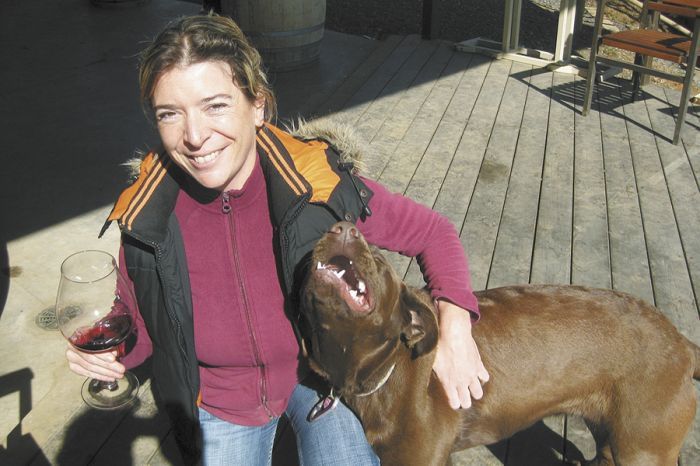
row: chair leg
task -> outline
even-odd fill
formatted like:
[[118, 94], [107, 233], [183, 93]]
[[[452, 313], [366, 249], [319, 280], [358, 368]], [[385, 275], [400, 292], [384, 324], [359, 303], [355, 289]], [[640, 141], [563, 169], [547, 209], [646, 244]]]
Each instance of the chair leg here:
[[[641, 74], [637, 71], [633, 71], [632, 78], [632, 89], [631, 102], [633, 103], [635, 102], [640, 89], [641, 81]], [[635, 54], [635, 58], [634, 63], [637, 65], [643, 65], [643, 57], [639, 54]]]
[[694, 67], [688, 65], [681, 95], [681, 99], [679, 104], [673, 140], [673, 144], [677, 145], [680, 139], [681, 132], [684, 122], [690, 96], [690, 92], [694, 71]]
[[695, 67], [693, 66], [698, 52], [698, 43], [700, 40], [700, 19], [696, 19], [695, 22], [693, 34], [693, 41], [690, 48], [688, 57], [690, 57], [687, 62], [686, 73], [683, 85], [674, 134], [673, 141], [674, 145], [678, 144], [684, 122], [690, 96], [690, 92], [693, 82], [693, 78]]
[[[652, 68], [653, 64], [653, 57], [649, 56], [644, 56], [644, 57], [642, 61], [642, 65], [647, 68]], [[640, 77], [640, 86], [643, 87], [649, 84], [650, 82], [650, 75], [648, 74], [642, 74]]]
[[[648, 74], [641, 73], [637, 71], [633, 71], [632, 79], [633, 85], [632, 102], [636, 102], [637, 97], [641, 96], [640, 91], [642, 87], [648, 85], [650, 80], [650, 75]], [[639, 54], [635, 54], [635, 59], [634, 63], [647, 68], [651, 68], [653, 60], [653, 57], [646, 56]]]
[[593, 86], [595, 85], [596, 65], [595, 57], [593, 49], [591, 50], [591, 56], [589, 60], [588, 72], [586, 80], [586, 86], [584, 98], [582, 111], [582, 115], [584, 116], [588, 115], [591, 106], [592, 100]]
[[590, 53], [588, 72], [586, 82], [586, 88], [582, 111], [582, 115], [586, 116], [590, 110], [592, 99], [593, 87], [595, 83], [596, 73], [596, 60], [602, 28], [603, 16], [603, 12], [606, 6], [607, 0], [600, 0], [598, 2], [593, 37]]

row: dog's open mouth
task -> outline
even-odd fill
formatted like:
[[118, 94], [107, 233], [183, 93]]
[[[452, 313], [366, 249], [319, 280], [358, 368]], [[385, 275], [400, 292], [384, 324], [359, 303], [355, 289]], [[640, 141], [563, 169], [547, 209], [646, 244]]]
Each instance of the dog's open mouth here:
[[372, 306], [372, 301], [369, 289], [366, 283], [356, 271], [352, 261], [348, 257], [341, 255], [332, 257], [327, 263], [317, 262], [316, 273], [325, 281], [332, 284], [339, 292], [341, 297], [354, 312], [365, 313], [370, 311]]

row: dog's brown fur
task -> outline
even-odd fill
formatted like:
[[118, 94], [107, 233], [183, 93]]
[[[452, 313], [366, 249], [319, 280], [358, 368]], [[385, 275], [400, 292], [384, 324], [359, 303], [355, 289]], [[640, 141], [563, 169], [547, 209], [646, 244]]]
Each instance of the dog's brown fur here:
[[[379, 252], [368, 245], [350, 223], [337, 224], [315, 247], [312, 264], [327, 264], [333, 256], [345, 256], [352, 260], [355, 271], [368, 284], [370, 308], [360, 312], [353, 310], [341, 296], [339, 280], [329, 279], [325, 270], [310, 271], [303, 293], [302, 311], [306, 325], [304, 332], [311, 366], [338, 390], [363, 423], [366, 435], [384, 465], [446, 465], [451, 452], [503, 439], [547, 416], [564, 413], [583, 416], [592, 426], [599, 451], [594, 464], [639, 465], [674, 465], [694, 417], [696, 402], [692, 379], [700, 377], [700, 349], [681, 335], [661, 313], [641, 300], [619, 292], [571, 286], [516, 286], [477, 292], [482, 318], [472, 329], [484, 363], [492, 378], [484, 386], [484, 397], [467, 410], [454, 411], [449, 407], [444, 390], [432, 371], [438, 328], [430, 299], [425, 291], [406, 287]], [[394, 363], [395, 368], [384, 385], [380, 385]]]

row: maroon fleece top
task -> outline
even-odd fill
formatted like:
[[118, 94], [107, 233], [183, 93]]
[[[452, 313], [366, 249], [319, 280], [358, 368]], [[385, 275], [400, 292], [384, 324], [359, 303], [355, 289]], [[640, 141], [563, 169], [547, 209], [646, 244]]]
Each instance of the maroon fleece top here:
[[[239, 425], [260, 425], [283, 413], [297, 380], [298, 345], [290, 323], [284, 313], [282, 288], [278, 277], [273, 250], [273, 235], [264, 176], [258, 161], [250, 178], [241, 190], [224, 193], [211, 203], [203, 205], [181, 190], [174, 210], [182, 230], [191, 283], [193, 307], [195, 348], [199, 364], [200, 382], [200, 406], [217, 417]], [[370, 244], [409, 256], [416, 256], [434, 299], [443, 298], [473, 312], [474, 319], [478, 317], [477, 301], [471, 288], [466, 257], [455, 229], [446, 218], [403, 196], [391, 193], [376, 182], [363, 179], [374, 193], [369, 205], [373, 214], [357, 225]], [[139, 364], [151, 353], [151, 345], [142, 320], [137, 318], [138, 344], [122, 361], [129, 367]]]

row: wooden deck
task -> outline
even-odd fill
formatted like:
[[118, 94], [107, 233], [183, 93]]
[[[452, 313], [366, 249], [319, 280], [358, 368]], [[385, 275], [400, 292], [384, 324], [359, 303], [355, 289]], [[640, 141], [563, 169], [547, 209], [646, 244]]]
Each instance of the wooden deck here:
[[[395, 191], [401, 192], [445, 214], [456, 226], [469, 256], [474, 289], [521, 283], [570, 283], [620, 289], [655, 303], [691, 341], [700, 342], [698, 297], [700, 293], [700, 125], [697, 106], [689, 117], [680, 146], [669, 143], [675, 123], [667, 101], [676, 107], [680, 94], [658, 87], [646, 88], [643, 97], [632, 104], [627, 83], [615, 81], [598, 85], [594, 109], [587, 118], [580, 115], [585, 80], [508, 61], [455, 52], [449, 45], [410, 38], [393, 38], [375, 52], [378, 61], [369, 60], [324, 106], [317, 107], [317, 114], [350, 121], [370, 147], [366, 173]], [[552, 418], [498, 445], [452, 455], [455, 465], [481, 464], [535, 465], [560, 464], [563, 455], [572, 460], [594, 457], [594, 444], [581, 419]], [[683, 464], [700, 464], [700, 421], [696, 423], [684, 451]], [[416, 263], [394, 254], [392, 261], [414, 285], [423, 283]]]
[[[391, 37], [384, 41], [340, 84], [313, 95], [299, 111], [308, 118], [316, 116], [339, 118], [352, 123], [371, 149], [365, 173], [390, 187], [442, 212], [456, 225], [469, 256], [474, 288], [478, 289], [516, 283], [573, 283], [624, 290], [657, 304], [685, 335], [700, 344], [698, 297], [700, 293], [700, 120], [697, 107], [691, 109], [680, 146], [670, 145], [674, 122], [667, 100], [676, 106], [679, 94], [655, 86], [645, 90], [643, 99], [631, 104], [628, 87], [615, 81], [597, 86], [596, 101], [588, 118], [579, 115], [585, 82], [569, 75], [548, 72], [517, 63], [456, 52], [447, 43], [420, 41], [416, 36]], [[142, 403], [129, 415], [122, 418], [86, 410], [77, 413], [66, 431], [41, 448], [46, 460], [71, 459], [67, 464], [178, 464], [165, 421], [156, 412], [149, 390], [142, 390]], [[579, 419], [559, 417], [546, 420], [502, 443], [455, 454], [453, 460], [456, 465], [534, 465], [561, 464], [562, 457], [575, 460], [594, 456], [593, 443]], [[700, 424], [698, 418], [685, 446], [682, 465], [700, 464]], [[394, 255], [391, 259], [413, 284], [421, 282], [416, 264]]]

